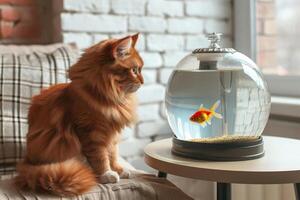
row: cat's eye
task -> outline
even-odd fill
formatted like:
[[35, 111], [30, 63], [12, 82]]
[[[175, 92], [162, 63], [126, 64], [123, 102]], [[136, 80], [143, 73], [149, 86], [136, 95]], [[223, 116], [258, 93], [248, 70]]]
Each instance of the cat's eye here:
[[135, 68], [132, 68], [133, 73], [137, 75], [139, 72], [139, 71], [138, 67], [133, 67]]

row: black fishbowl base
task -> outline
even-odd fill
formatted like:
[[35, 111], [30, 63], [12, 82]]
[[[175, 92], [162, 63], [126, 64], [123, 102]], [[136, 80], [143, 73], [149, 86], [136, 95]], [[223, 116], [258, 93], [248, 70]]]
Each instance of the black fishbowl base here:
[[192, 158], [201, 160], [220, 161], [238, 161], [256, 159], [264, 156], [263, 139], [261, 136], [256, 139], [247, 141], [238, 141], [222, 143], [207, 143], [188, 141], [180, 140], [173, 136], [172, 152], [173, 154], [179, 156]]

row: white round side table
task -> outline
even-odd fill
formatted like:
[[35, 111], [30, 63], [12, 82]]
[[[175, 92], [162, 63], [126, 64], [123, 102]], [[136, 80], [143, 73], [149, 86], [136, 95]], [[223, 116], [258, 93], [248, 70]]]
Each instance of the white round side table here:
[[176, 156], [171, 153], [172, 139], [166, 139], [154, 142], [146, 146], [144, 150], [145, 154], [145, 162], [150, 166], [158, 170], [158, 177], [166, 177], [168, 173], [180, 176], [204, 180], [217, 182], [217, 200], [231, 200], [231, 183], [254, 184], [275, 184], [294, 183], [295, 189], [296, 199], [300, 200], [300, 140], [279, 137], [263, 136], [264, 142], [265, 153], [264, 157], [255, 160], [222, 162], [218, 161], [207, 161], [197, 160]]

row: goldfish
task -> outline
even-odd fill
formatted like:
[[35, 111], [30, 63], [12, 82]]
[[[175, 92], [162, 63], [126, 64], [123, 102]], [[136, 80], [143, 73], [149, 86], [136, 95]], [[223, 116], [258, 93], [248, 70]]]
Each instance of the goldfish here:
[[202, 127], [206, 127], [207, 124], [211, 125], [211, 120], [214, 116], [215, 117], [219, 119], [221, 119], [223, 118], [221, 114], [216, 112], [215, 110], [217, 109], [220, 103], [219, 99], [218, 101], [216, 101], [210, 109], [208, 109], [203, 107], [203, 104], [201, 104], [198, 110], [190, 117], [190, 121], [200, 124]]

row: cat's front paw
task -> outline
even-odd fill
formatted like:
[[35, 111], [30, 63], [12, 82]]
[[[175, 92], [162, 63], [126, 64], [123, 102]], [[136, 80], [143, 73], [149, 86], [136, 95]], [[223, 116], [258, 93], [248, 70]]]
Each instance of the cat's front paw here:
[[130, 170], [124, 168], [120, 165], [115, 163], [116, 164], [111, 165], [112, 170], [117, 172], [119, 174], [120, 178], [125, 179], [130, 178]]
[[129, 170], [125, 168], [123, 168], [122, 172], [120, 174], [120, 178], [125, 179], [131, 178], [130, 177], [131, 173], [130, 170]]
[[117, 172], [120, 176], [123, 171], [123, 167], [117, 163], [112, 163], [111, 165], [111, 169], [116, 172]]
[[119, 182], [120, 178], [117, 172], [110, 170], [107, 171], [100, 176], [100, 182], [104, 184], [109, 183], [115, 183]]

